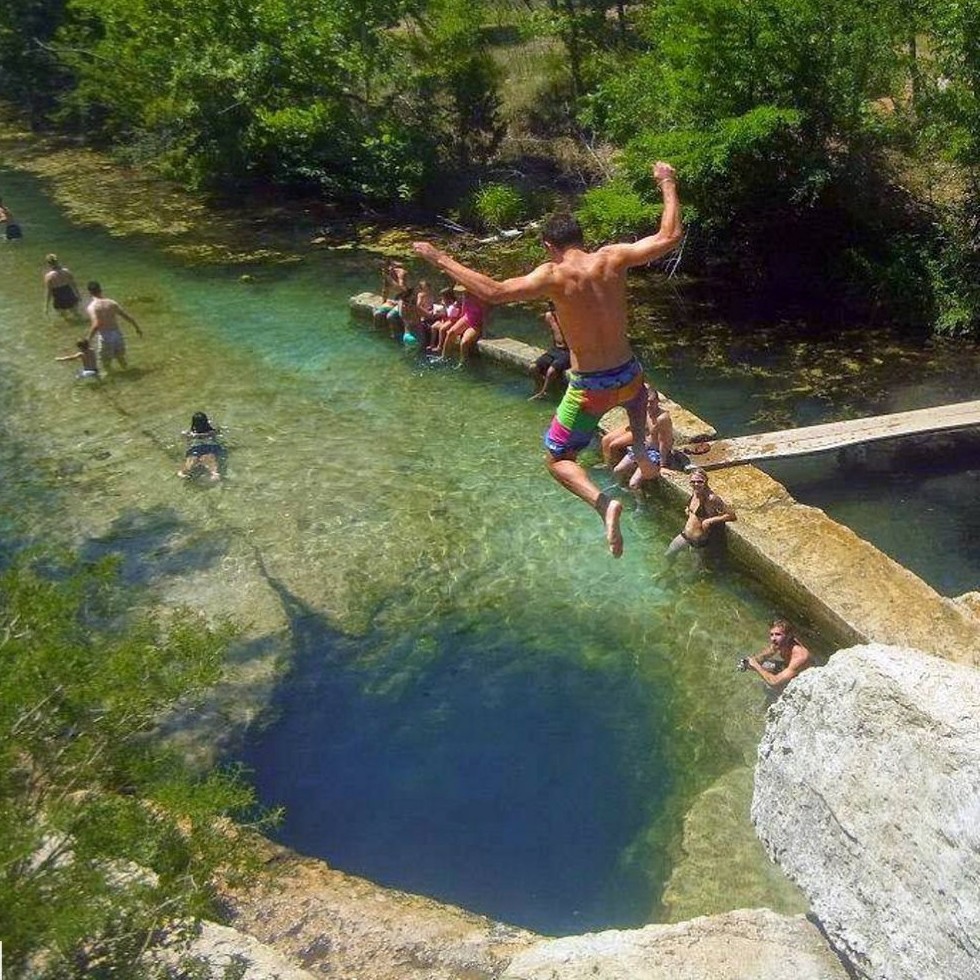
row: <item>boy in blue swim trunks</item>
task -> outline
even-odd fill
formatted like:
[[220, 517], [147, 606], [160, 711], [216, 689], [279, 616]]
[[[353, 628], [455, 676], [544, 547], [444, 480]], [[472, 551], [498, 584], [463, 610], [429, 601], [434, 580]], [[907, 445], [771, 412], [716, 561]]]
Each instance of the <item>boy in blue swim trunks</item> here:
[[622, 554], [623, 542], [620, 527], [622, 504], [602, 493], [577, 461], [577, 454], [590, 442], [603, 412], [622, 404], [629, 414], [638, 468], [643, 479], [654, 479], [658, 472], [643, 450], [647, 396], [642, 371], [627, 340], [627, 302], [626, 275], [629, 269], [662, 257], [676, 248], [682, 237], [681, 211], [673, 166], [657, 161], [651, 172], [662, 192], [664, 208], [659, 231], [636, 242], [607, 245], [591, 252], [585, 249], [582, 229], [573, 215], [553, 215], [542, 228], [542, 240], [549, 259], [524, 276], [498, 281], [461, 264], [427, 242], [415, 242], [414, 249], [423, 259], [464, 285], [475, 296], [489, 305], [545, 299], [553, 300], [571, 356], [568, 388], [545, 437], [547, 469], [558, 482], [597, 511], [603, 521], [608, 547], [615, 558]]

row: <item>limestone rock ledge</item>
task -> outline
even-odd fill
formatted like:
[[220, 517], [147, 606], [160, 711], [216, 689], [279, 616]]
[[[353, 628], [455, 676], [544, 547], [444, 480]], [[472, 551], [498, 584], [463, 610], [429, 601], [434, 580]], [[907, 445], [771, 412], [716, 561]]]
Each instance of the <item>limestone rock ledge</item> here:
[[802, 916], [783, 916], [767, 909], [741, 910], [671, 925], [651, 925], [637, 930], [605, 932], [545, 941], [514, 958], [501, 980], [846, 980], [847, 974], [818, 931]]
[[759, 752], [751, 819], [770, 856], [802, 887], [830, 940], [860, 976], [880, 980], [955, 980], [980, 977], [980, 672], [908, 649], [873, 644], [837, 652], [826, 667], [798, 676], [771, 710]]
[[381, 887], [269, 844], [268, 872], [252, 892], [227, 894], [227, 906], [234, 928], [262, 942], [308, 977], [341, 977], [354, 980], [617, 980], [847, 980], [847, 975], [820, 932], [803, 917], [782, 915], [766, 909], [736, 911], [675, 924], [550, 939], [419, 896]]
[[266, 944], [315, 977], [341, 977], [352, 980], [490, 980], [499, 976], [514, 954], [541, 939], [536, 934], [505, 925], [434, 900], [383, 887], [333, 869], [321, 861], [303, 857], [269, 843], [266, 870], [260, 883], [248, 893], [229, 893], [224, 897], [232, 926]]

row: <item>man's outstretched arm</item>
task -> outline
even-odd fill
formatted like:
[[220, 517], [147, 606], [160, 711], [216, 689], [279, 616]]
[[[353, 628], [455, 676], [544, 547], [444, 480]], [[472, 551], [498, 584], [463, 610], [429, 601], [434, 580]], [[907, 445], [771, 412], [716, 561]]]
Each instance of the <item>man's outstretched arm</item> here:
[[464, 265], [427, 242], [414, 242], [413, 249], [422, 259], [448, 275], [462, 285], [479, 300], [490, 305], [496, 305], [542, 298], [546, 296], [550, 278], [544, 266], [540, 266], [527, 275], [499, 281]]
[[630, 267], [644, 264], [667, 255], [678, 246], [683, 236], [683, 227], [681, 219], [681, 210], [674, 168], [668, 163], [658, 161], [652, 169], [652, 174], [662, 192], [664, 208], [659, 229], [654, 235], [648, 236], [634, 243], [625, 243], [607, 247], [615, 251], [625, 266]]

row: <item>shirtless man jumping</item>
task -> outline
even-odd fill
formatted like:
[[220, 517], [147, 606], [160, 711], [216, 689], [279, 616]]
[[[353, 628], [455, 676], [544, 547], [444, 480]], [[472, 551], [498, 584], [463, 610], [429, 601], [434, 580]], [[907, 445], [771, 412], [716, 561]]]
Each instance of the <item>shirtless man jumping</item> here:
[[624, 546], [620, 526], [622, 504], [602, 493], [577, 461], [577, 454], [589, 444], [603, 414], [611, 408], [623, 404], [630, 418], [636, 459], [643, 479], [654, 479], [657, 473], [644, 450], [647, 395], [642, 370], [628, 343], [626, 271], [666, 255], [682, 240], [681, 211], [673, 167], [658, 161], [651, 170], [663, 194], [664, 208], [659, 231], [636, 242], [607, 245], [593, 252], [585, 250], [581, 226], [572, 215], [555, 215], [546, 222], [541, 233], [549, 259], [524, 276], [498, 281], [459, 263], [427, 242], [416, 242], [413, 247], [422, 258], [460, 283], [479, 299], [489, 305], [544, 299], [553, 300], [571, 356], [567, 390], [545, 436], [548, 470], [559, 483], [597, 511], [604, 522], [606, 538], [613, 557], [620, 557]]
[[98, 335], [98, 349], [103, 369], [109, 370], [112, 360], [116, 359], [124, 370], [127, 366], [125, 341], [117, 320], [117, 316], [132, 324], [139, 336], [143, 336], [140, 326], [116, 301], [103, 296], [100, 284], [96, 281], [90, 281], [87, 287], [92, 298], [87, 307], [87, 311], [91, 325], [87, 336], [90, 341], [94, 335]]

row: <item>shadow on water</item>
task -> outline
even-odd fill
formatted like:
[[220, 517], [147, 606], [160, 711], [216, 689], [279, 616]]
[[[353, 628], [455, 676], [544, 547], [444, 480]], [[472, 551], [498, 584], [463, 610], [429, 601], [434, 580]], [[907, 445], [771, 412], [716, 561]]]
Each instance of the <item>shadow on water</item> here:
[[205, 531], [188, 526], [171, 507], [161, 506], [146, 510], [127, 509], [114, 520], [105, 534], [88, 540], [79, 549], [80, 557], [89, 562], [111, 554], [119, 557], [121, 580], [128, 585], [146, 585], [163, 577], [180, 575], [209, 568], [219, 562], [228, 552], [231, 532], [227, 530]]
[[669, 788], [657, 735], [649, 721], [651, 693], [625, 664], [597, 668], [573, 662], [557, 647], [530, 650], [519, 632], [486, 623], [442, 621], [415, 632], [347, 638], [263, 570], [289, 618], [294, 654], [291, 671], [279, 686], [264, 728], [250, 732], [242, 751], [261, 798], [287, 810], [279, 836], [284, 844], [381, 883], [419, 892], [543, 932], [557, 934], [644, 922], [660, 885], [624, 856], [649, 824]]

